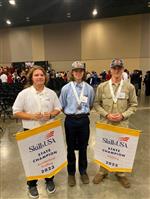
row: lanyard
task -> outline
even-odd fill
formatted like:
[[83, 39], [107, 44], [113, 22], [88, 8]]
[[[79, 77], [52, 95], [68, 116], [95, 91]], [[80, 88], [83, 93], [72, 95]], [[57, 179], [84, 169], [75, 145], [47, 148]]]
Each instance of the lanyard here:
[[109, 83], [109, 85], [112, 98], [114, 102], [115, 103], [116, 103], [118, 99], [121, 92], [121, 91], [123, 84], [123, 80], [121, 80], [119, 87], [116, 93], [116, 94], [115, 96], [114, 91], [112, 85], [112, 81], [110, 78]]
[[80, 105], [82, 100], [83, 95], [85, 86], [85, 84], [83, 81], [82, 91], [81, 89], [80, 97], [78, 96], [75, 86], [73, 82], [71, 82], [71, 87], [72, 85], [73, 92], [76, 98], [78, 105]]

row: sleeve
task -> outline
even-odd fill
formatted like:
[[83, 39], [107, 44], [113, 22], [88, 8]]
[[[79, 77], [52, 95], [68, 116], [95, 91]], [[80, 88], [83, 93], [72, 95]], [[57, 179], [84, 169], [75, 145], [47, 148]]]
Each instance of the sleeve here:
[[59, 100], [55, 92], [54, 101], [54, 110], [59, 110], [60, 112], [62, 108]]
[[91, 87], [90, 92], [90, 100], [89, 101], [90, 107], [92, 107], [94, 102], [95, 93], [93, 88], [91, 86], [90, 89]]
[[24, 96], [22, 92], [20, 92], [17, 97], [14, 103], [12, 108], [13, 110], [13, 114], [17, 113], [18, 112], [22, 112], [24, 109]]
[[97, 88], [96, 95], [94, 103], [94, 107], [95, 109], [101, 116], [106, 117], [106, 115], [109, 113], [105, 111], [102, 106], [102, 94], [103, 88], [102, 84]]
[[124, 118], [124, 119], [128, 119], [132, 114], [134, 114], [137, 109], [138, 101], [137, 103], [137, 98], [134, 86], [132, 85], [130, 85], [129, 101], [129, 108], [124, 112], [122, 114]]
[[61, 93], [59, 99], [60, 102], [63, 109], [65, 108], [67, 104], [66, 101], [66, 90], [64, 86], [61, 91]]

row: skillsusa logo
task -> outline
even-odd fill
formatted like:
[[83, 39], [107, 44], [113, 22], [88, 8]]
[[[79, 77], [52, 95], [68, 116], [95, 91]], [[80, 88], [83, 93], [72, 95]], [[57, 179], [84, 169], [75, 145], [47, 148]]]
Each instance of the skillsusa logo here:
[[38, 151], [36, 150], [42, 149], [49, 145], [57, 143], [56, 142], [56, 141], [53, 136], [54, 136], [54, 131], [49, 131], [45, 136], [43, 141], [42, 139], [42, 141], [30, 146], [29, 147], [29, 152]]
[[129, 141], [129, 137], [119, 137], [119, 139], [118, 140], [122, 142], [128, 142]]
[[129, 137], [120, 137], [116, 139], [110, 138], [102, 138], [103, 143], [115, 146], [128, 148], [128, 144], [127, 146], [129, 139]]
[[54, 136], [54, 131], [50, 131], [46, 134], [45, 139], [48, 139]]

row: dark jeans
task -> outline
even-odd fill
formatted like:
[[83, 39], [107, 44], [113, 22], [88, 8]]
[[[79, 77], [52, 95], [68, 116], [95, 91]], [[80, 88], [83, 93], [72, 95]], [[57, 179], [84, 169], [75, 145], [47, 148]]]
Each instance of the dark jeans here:
[[[27, 181], [27, 185], [30, 187], [38, 186], [37, 185], [37, 181], [39, 180], [30, 180], [32, 181]], [[50, 181], [53, 181], [54, 176], [50, 178], [45, 178], [46, 183]]]
[[89, 137], [90, 130], [89, 129], [89, 119], [87, 115], [84, 117], [80, 118], [76, 118], [68, 116], [66, 116], [65, 123], [65, 128], [67, 147], [67, 155], [68, 165], [67, 167], [69, 175], [75, 175], [76, 169], [76, 162], [75, 151], [78, 147], [79, 153], [79, 171], [81, 175], [85, 173], [86, 173], [87, 165], [87, 148]]
[[[37, 181], [39, 180], [30, 180], [32, 181], [27, 181], [27, 185], [30, 187], [37, 186]], [[46, 183], [50, 181], [53, 181], [54, 177], [53, 175], [51, 178], [45, 178]], [[24, 131], [28, 130], [30, 129], [25, 129], [24, 127]]]

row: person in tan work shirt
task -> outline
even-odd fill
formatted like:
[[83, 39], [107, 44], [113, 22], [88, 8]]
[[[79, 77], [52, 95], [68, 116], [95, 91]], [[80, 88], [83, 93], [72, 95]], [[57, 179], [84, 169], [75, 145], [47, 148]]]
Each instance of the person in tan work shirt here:
[[[121, 59], [113, 59], [111, 64], [110, 66], [111, 74], [112, 76], [110, 80], [103, 83], [98, 86], [95, 99], [94, 107], [96, 110], [100, 115], [100, 119], [102, 123], [105, 123], [117, 126], [126, 127], [128, 128], [128, 118], [136, 111], [137, 107], [137, 99], [134, 86], [127, 81], [123, 81], [122, 76], [122, 74], [124, 70], [123, 64], [123, 60]], [[94, 178], [93, 181], [94, 184], [97, 184], [104, 180], [104, 178], [108, 175], [108, 171], [105, 168], [101, 167], [99, 171]], [[119, 172], [115, 173], [115, 174], [118, 180], [123, 186], [123, 187], [128, 188], [130, 187], [130, 183], [125, 175], [125, 173]]]

